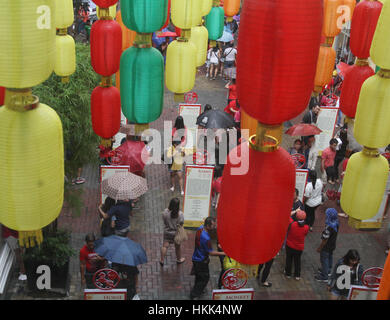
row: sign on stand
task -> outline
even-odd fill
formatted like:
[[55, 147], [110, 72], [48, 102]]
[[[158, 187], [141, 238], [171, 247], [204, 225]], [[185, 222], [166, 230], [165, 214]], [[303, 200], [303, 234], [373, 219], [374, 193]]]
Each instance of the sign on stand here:
[[306, 169], [296, 169], [296, 181], [295, 188], [298, 189], [299, 194], [298, 198], [302, 203], [306, 186], [307, 182], [308, 174], [308, 170]]
[[201, 105], [199, 104], [180, 104], [179, 107], [179, 115], [183, 117], [185, 127], [187, 128], [187, 142], [185, 147], [186, 149], [190, 149], [192, 150], [197, 144], [197, 128], [196, 121], [198, 117], [201, 113]]
[[104, 203], [104, 202], [108, 195], [102, 194], [102, 181], [108, 178], [114, 174], [118, 172], [130, 172], [130, 166], [128, 165], [126, 166], [100, 166], [100, 198], [101, 204]]
[[329, 146], [329, 142], [334, 136], [335, 129], [337, 118], [337, 116], [339, 109], [334, 107], [321, 107], [321, 111], [318, 116], [317, 121], [317, 127], [323, 131], [320, 134], [315, 136], [315, 143], [313, 147], [314, 149], [313, 151], [319, 154], [325, 149]]
[[233, 290], [229, 290], [223, 289], [213, 290], [212, 295], [212, 300], [253, 300], [254, 298], [254, 289], [252, 288], [245, 288], [243, 289]]
[[108, 291], [107, 290], [91, 289], [85, 289], [84, 292], [84, 300], [126, 300], [127, 298], [127, 290], [125, 289], [112, 289]]
[[376, 300], [378, 291], [378, 288], [371, 288], [363, 286], [351, 286], [351, 288], [349, 292], [348, 300]]
[[185, 177], [184, 212], [184, 227], [198, 227], [202, 225], [205, 218], [209, 216], [211, 202], [212, 180], [213, 182], [214, 167], [210, 166], [186, 166]]

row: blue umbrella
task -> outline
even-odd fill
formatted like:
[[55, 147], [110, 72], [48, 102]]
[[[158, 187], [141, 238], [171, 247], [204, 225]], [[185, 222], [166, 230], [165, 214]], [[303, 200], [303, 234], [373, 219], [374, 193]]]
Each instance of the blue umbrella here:
[[112, 235], [108, 237], [104, 237], [100, 239], [95, 242], [95, 252], [101, 256], [112, 262], [125, 265], [134, 266], [146, 263], [147, 261], [146, 253], [143, 247], [138, 243], [133, 241], [128, 238], [115, 235]]
[[232, 34], [226, 31], [224, 31], [222, 37], [217, 40], [217, 41], [222, 42], [230, 42], [234, 40], [234, 38]]

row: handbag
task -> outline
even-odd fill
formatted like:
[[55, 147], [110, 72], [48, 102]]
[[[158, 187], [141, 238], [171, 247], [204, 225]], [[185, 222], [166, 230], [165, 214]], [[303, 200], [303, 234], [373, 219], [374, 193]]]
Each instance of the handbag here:
[[182, 225], [178, 225], [178, 226], [174, 239], [175, 244], [180, 245], [182, 242], [187, 240], [188, 238], [187, 234], [183, 226]]

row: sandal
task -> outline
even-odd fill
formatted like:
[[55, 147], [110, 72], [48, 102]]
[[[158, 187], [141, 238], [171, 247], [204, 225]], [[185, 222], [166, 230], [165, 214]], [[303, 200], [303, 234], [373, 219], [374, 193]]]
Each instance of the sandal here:
[[75, 184], [77, 184], [77, 185], [85, 183], [86, 180], [84, 178], [80, 177], [79, 177], [75, 180]]
[[272, 285], [272, 283], [270, 282], [266, 282], [262, 283], [262, 286], [267, 287], [271, 287]]
[[160, 266], [163, 267], [164, 265], [164, 263], [163, 262], [159, 261]]
[[177, 260], [177, 264], [181, 264], [185, 262], [186, 259], [184, 258], [179, 259], [181, 260]]

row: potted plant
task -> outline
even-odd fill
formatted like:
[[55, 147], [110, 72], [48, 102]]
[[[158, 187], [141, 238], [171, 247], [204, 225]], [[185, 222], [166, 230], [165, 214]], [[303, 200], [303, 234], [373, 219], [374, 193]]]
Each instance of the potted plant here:
[[[50, 293], [48, 292], [66, 294], [67, 290], [69, 274], [69, 262], [71, 257], [75, 254], [75, 250], [70, 245], [70, 231], [53, 229], [43, 229], [43, 235], [44, 239], [40, 246], [25, 249], [24, 260], [27, 276], [27, 285], [29, 290], [33, 293]], [[50, 289], [48, 290], [44, 289], [40, 290], [37, 287], [37, 279], [42, 275], [37, 273], [37, 268], [42, 265], [47, 265], [50, 269]]]

